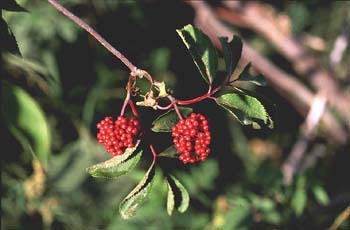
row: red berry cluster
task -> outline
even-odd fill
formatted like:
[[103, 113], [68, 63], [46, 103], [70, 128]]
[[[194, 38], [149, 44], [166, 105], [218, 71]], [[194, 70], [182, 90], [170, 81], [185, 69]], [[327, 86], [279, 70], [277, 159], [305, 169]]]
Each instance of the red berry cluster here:
[[207, 146], [210, 144], [211, 138], [208, 122], [206, 118], [202, 115], [193, 113], [187, 118], [180, 121], [177, 125], [172, 128], [173, 141], [177, 149], [180, 154], [179, 159], [184, 163], [194, 163], [198, 161], [204, 161], [209, 153], [211, 149]]
[[127, 118], [119, 116], [114, 123], [112, 117], [107, 117], [101, 121], [96, 125], [99, 130], [97, 137], [98, 141], [105, 146], [106, 151], [110, 154], [114, 156], [123, 154], [126, 148], [130, 148], [134, 147], [136, 139], [139, 133], [140, 129], [140, 125], [138, 120], [131, 118]]

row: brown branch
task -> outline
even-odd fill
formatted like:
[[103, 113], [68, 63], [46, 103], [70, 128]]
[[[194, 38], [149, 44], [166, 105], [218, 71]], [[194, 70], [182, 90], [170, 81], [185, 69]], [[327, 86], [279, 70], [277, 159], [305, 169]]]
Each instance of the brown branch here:
[[331, 73], [321, 65], [317, 58], [310, 53], [302, 46], [300, 42], [295, 39], [288, 33], [283, 32], [276, 24], [276, 22], [273, 9], [267, 5], [255, 2], [248, 2], [244, 5], [235, 3], [233, 5], [231, 1], [224, 1], [224, 4], [232, 10], [228, 10], [223, 8], [218, 9], [217, 14], [220, 18], [231, 23], [239, 26], [248, 27], [261, 35], [273, 44], [277, 49], [283, 55], [291, 62], [298, 74], [305, 76], [309, 80], [316, 90], [326, 95], [329, 101], [330, 105], [334, 107], [340, 114], [349, 127], [350, 125], [350, 117], [348, 114], [350, 110], [350, 94], [346, 95], [337, 84]]
[[[292, 104], [301, 115], [306, 116], [311, 106], [314, 96], [312, 92], [292, 76], [283, 71], [253, 49], [244, 41], [242, 56], [244, 62], [252, 61], [256, 69], [264, 75], [269, 84]], [[235, 32], [225, 26], [220, 22], [211, 9], [204, 1], [189, 1], [188, 3], [195, 9], [195, 24], [205, 32], [212, 40], [217, 47], [221, 48], [220, 43], [217, 37], [220, 36], [225, 36], [231, 38]], [[346, 143], [346, 133], [332, 115], [328, 109], [326, 109], [321, 119], [322, 123], [330, 138], [340, 143]]]
[[130, 62], [124, 55], [117, 50], [100, 35], [92, 28], [87, 24], [68, 10], [61, 5], [55, 0], [48, 0], [48, 2], [56, 8], [56, 9], [69, 18], [93, 36], [101, 44], [110, 52], [127, 66], [131, 72], [137, 71], [137, 67]]
[[350, 205], [348, 205], [345, 210], [340, 213], [334, 221], [330, 228], [328, 229], [331, 230], [335, 230], [339, 229], [340, 225], [347, 220], [349, 220], [350, 212]]
[[305, 120], [301, 130], [302, 132], [287, 158], [282, 166], [283, 178], [284, 184], [290, 185], [293, 180], [294, 175], [298, 170], [300, 173], [302, 159], [303, 159], [309, 144], [309, 141], [313, 139], [314, 133], [317, 127], [321, 117], [326, 107], [326, 98], [321, 95], [316, 95], [313, 102], [310, 110]]

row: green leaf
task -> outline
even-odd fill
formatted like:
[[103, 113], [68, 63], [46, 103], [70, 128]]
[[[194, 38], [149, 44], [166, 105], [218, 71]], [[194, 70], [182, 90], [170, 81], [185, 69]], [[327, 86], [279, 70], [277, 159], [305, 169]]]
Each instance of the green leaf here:
[[296, 215], [296, 216], [300, 216], [303, 212], [306, 206], [307, 199], [307, 195], [305, 187], [306, 183], [306, 181], [305, 177], [302, 176], [298, 178], [296, 184], [296, 188], [293, 195], [291, 202], [291, 206], [294, 211]]
[[229, 202], [230, 208], [228, 212], [225, 216], [224, 222], [226, 227], [222, 229], [246, 229], [248, 228], [243, 228], [247, 226], [247, 220], [251, 219], [253, 217], [250, 217], [251, 213], [252, 213], [251, 206], [249, 202], [246, 198], [238, 196], [235, 197], [230, 199]]
[[[17, 134], [20, 134], [22, 140], [25, 139], [24, 147], [28, 142], [35, 155], [42, 164], [46, 165], [50, 151], [50, 144], [51, 140], [50, 136], [49, 127], [44, 113], [37, 102], [25, 91], [17, 86], [11, 85], [1, 80], [2, 89], [1, 104], [1, 108], [5, 123], [9, 126], [10, 130], [16, 130]], [[20, 135], [13, 134], [17, 137]]]
[[15, 0], [1, 0], [0, 3], [0, 10], [3, 9], [9, 11], [24, 12], [28, 12], [25, 8], [21, 7]]
[[225, 94], [221, 96], [216, 99], [216, 103], [231, 113], [241, 124], [246, 125], [252, 125], [253, 128], [260, 129], [262, 125], [264, 125], [270, 128], [273, 128], [273, 122], [271, 118], [266, 111], [264, 107], [259, 100], [254, 97], [247, 95], [243, 94], [229, 93], [230, 94]]
[[[1, 16], [0, 19], [0, 41], [1, 39], [0, 46], [0, 50], [2, 51], [6, 51], [17, 54], [17, 55], [21, 55], [16, 39], [11, 29], [10, 29], [5, 21]], [[2, 57], [0, 56], [0, 58], [4, 58]]]
[[173, 145], [169, 147], [165, 150], [159, 154], [158, 155], [158, 156], [165, 157], [174, 158], [178, 158], [179, 154], [177, 151], [176, 147]]
[[119, 207], [119, 211], [123, 219], [128, 219], [133, 216], [134, 216], [138, 207], [147, 200], [149, 194], [151, 190], [155, 173], [155, 161], [154, 159], [150, 167], [143, 178], [138, 184], [127, 196], [120, 204]]
[[187, 25], [181, 29], [177, 30], [177, 32], [183, 41], [190, 53], [196, 65], [205, 81], [209, 84], [213, 83], [217, 70], [218, 59], [217, 55], [216, 50], [210, 40], [209, 37], [202, 32], [191, 25]]
[[317, 185], [313, 187], [313, 192], [316, 199], [319, 204], [323, 205], [327, 205], [329, 202], [329, 197], [327, 193], [324, 188], [319, 185]]
[[184, 186], [174, 177], [174, 176], [170, 175], [167, 178], [168, 190], [167, 207], [167, 211], [169, 215], [173, 215], [172, 214], [174, 207], [181, 213], [185, 212], [187, 209], [189, 205], [190, 198], [188, 193]]
[[133, 154], [137, 148], [140, 142], [141, 141], [138, 141], [135, 146], [136, 147], [126, 149], [123, 155], [117, 156], [114, 157], [106, 161], [92, 166], [87, 168], [86, 171], [94, 177], [112, 178], [116, 178], [127, 173], [133, 169], [139, 161], [141, 157], [142, 153], [142, 150], [138, 152], [135, 154]]
[[219, 39], [221, 43], [222, 49], [222, 51], [226, 67], [226, 71], [228, 76], [231, 76], [236, 68], [237, 65], [241, 57], [242, 49], [242, 41], [239, 37], [235, 36], [234, 36], [231, 42], [228, 43], [228, 38], [226, 37], [220, 37]]
[[239, 76], [235, 81], [248, 81], [259, 86], [266, 86], [267, 82], [266, 84], [265, 78], [261, 74], [254, 76], [251, 74], [250, 73], [251, 63], [248, 63], [243, 70]]
[[[152, 131], [157, 132], [170, 132], [172, 131], [172, 127], [178, 123], [179, 121], [178, 115], [174, 109], [171, 109], [162, 115], [157, 118], [157, 119], [153, 121], [152, 126]], [[192, 108], [186, 107], [179, 107], [179, 110], [181, 114], [185, 117], [187, 117], [193, 111]]]

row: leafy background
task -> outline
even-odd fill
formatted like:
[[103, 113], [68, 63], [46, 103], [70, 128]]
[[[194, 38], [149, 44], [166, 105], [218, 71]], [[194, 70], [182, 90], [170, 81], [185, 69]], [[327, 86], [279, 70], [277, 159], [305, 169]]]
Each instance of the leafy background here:
[[[298, 137], [303, 119], [291, 105], [269, 86], [252, 88], [272, 102], [268, 108], [275, 123], [275, 130], [262, 129], [258, 131], [248, 127], [243, 127], [213, 102], [202, 102], [193, 106], [194, 110], [209, 117], [213, 135], [212, 153], [206, 162], [185, 166], [176, 160], [161, 158], [163, 165], [179, 179], [187, 189], [191, 198], [189, 209], [183, 214], [175, 212], [169, 218], [166, 206], [167, 188], [160, 170], [158, 169], [149, 201], [143, 204], [134, 218], [127, 221], [122, 220], [118, 212], [118, 204], [143, 176], [151, 162], [151, 153], [145, 150], [142, 159], [134, 171], [115, 180], [94, 179], [85, 172], [85, 168], [100, 161], [107, 160], [108, 156], [94, 138], [96, 131], [95, 124], [105, 116], [119, 113], [125, 93], [124, 89], [128, 76], [127, 69], [85, 32], [59, 13], [45, 1], [33, 0], [20, 0], [19, 4], [30, 12], [16, 12], [2, 10], [2, 16], [15, 36], [23, 59], [6, 52], [1, 52], [1, 144], [2, 148], [1, 175], [1, 229], [160, 229], [261, 229], [324, 229], [329, 227], [350, 202], [349, 167], [349, 145], [341, 146], [330, 144], [325, 136], [318, 136], [311, 144], [320, 146], [327, 153], [304, 172], [298, 175], [292, 185], [283, 187], [280, 167]], [[109, 41], [138, 66], [148, 70], [158, 81], [166, 81], [178, 98], [190, 99], [206, 92], [206, 86], [175, 30], [193, 22], [194, 12], [190, 6], [180, 1], [100, 1], [64, 0], [60, 2], [87, 21]], [[307, 3], [281, 1], [273, 6], [290, 17], [295, 37], [305, 32], [322, 37], [330, 48], [318, 53], [326, 63], [331, 47], [342, 28], [346, 15], [341, 11], [349, 5], [339, 2], [316, 4], [312, 0]], [[293, 73], [292, 67], [281, 58], [266, 40], [247, 30], [237, 28], [252, 45], [286, 71]], [[159, 113], [150, 109], [140, 107], [142, 123], [150, 126]], [[170, 135], [154, 134], [160, 143], [155, 148], [164, 150], [171, 142]], [[342, 63], [337, 71], [343, 74], [348, 67]], [[10, 44], [1, 50], [16, 51], [15, 47]], [[350, 223], [346, 221], [340, 225], [340, 229], [347, 229]], [[44, 165], [38, 164], [36, 156]]]

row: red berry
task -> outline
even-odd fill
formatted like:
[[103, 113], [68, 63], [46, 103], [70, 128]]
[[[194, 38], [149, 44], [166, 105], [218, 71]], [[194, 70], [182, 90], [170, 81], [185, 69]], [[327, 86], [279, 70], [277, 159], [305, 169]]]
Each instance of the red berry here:
[[209, 153], [211, 149], [207, 146], [210, 144], [211, 138], [208, 121], [203, 115], [199, 114], [192, 113], [189, 117], [178, 122], [172, 129], [173, 141], [177, 150], [180, 154], [179, 158], [184, 164], [190, 163], [194, 163], [198, 161], [204, 161]]
[[120, 116], [114, 122], [112, 117], [107, 117], [98, 123], [97, 127], [99, 131], [97, 135], [98, 142], [104, 145], [107, 152], [113, 156], [122, 155], [125, 151], [126, 148], [130, 148], [134, 147], [137, 138], [140, 131], [140, 126], [138, 121], [132, 118], [127, 118]]

